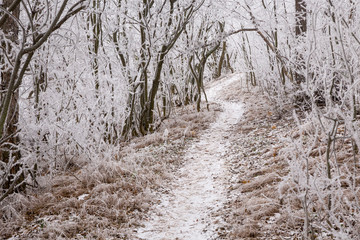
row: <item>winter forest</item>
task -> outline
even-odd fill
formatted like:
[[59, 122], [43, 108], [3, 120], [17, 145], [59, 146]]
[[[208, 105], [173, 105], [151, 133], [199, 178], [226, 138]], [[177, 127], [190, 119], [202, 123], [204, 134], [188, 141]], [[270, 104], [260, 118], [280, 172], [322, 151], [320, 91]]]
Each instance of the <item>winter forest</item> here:
[[[0, 0], [0, 239], [272, 239], [360, 239], [360, 153], [360, 3], [356, 0]], [[189, 199], [188, 211], [183, 209]], [[174, 211], [182, 217], [171, 216]]]

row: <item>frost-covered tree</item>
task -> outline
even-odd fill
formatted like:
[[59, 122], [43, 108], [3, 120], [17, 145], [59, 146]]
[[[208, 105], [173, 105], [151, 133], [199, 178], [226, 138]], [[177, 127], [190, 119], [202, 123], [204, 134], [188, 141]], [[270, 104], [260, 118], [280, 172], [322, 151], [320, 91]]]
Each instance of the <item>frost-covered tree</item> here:
[[294, 116], [299, 126], [299, 134], [289, 137], [288, 148], [284, 153], [289, 164], [290, 172], [285, 181], [290, 187], [284, 196], [287, 200], [285, 204], [292, 205], [291, 199], [296, 198], [301, 204], [301, 208], [293, 211], [302, 211], [301, 218], [303, 225], [302, 233], [305, 239], [314, 239], [318, 236], [339, 239], [357, 239], [360, 233], [356, 223], [359, 213], [359, 170], [358, 165], [360, 136], [359, 131], [359, 66], [360, 42], [356, 30], [360, 25], [358, 17], [360, 12], [359, 3], [351, 0], [343, 1], [316, 1], [308, 0], [298, 1], [278, 0], [276, 1], [252, 1], [238, 2], [237, 14], [245, 19], [243, 25], [251, 25], [257, 29], [256, 35], [249, 35], [249, 41], [242, 41], [251, 49], [252, 69], [256, 75], [258, 83], [276, 105], [279, 111], [295, 107]]
[[[0, 133], [0, 141], [1, 145], [0, 152], [1, 169], [5, 170], [1, 185], [3, 189], [10, 189], [10, 193], [14, 189], [16, 184], [21, 183], [24, 179], [23, 173], [19, 173], [20, 166], [18, 162], [21, 156], [20, 152], [17, 148], [19, 141], [17, 134], [17, 127], [19, 115], [19, 109], [18, 104], [19, 92], [16, 88], [14, 90], [15, 78], [13, 71], [17, 74], [18, 70], [13, 70], [11, 65], [16, 61], [20, 61], [16, 59], [15, 44], [18, 40], [18, 35], [19, 27], [17, 23], [20, 11], [20, 1], [4, 1], [3, 6], [3, 11], [1, 15], [0, 25], [2, 34], [1, 44], [2, 46], [1, 63], [2, 67], [1, 76], [1, 93], [0, 97], [1, 102]], [[18, 190], [23, 189], [23, 187], [17, 186]], [[10, 15], [6, 14], [6, 12], [12, 13]]]
[[[18, 153], [17, 161], [13, 156], [11, 161], [19, 167], [18, 175], [11, 175], [8, 163], [4, 160], [3, 169], [4, 173], [3, 184], [9, 179], [26, 172], [26, 177], [36, 179], [36, 174], [50, 174], [73, 166], [78, 167], [87, 162], [96, 162], [107, 152], [122, 141], [153, 132], [171, 112], [173, 104], [182, 105], [191, 94], [190, 102], [196, 99], [197, 86], [204, 86], [195, 83], [194, 76], [189, 64], [190, 57], [196, 52], [197, 57], [193, 59], [193, 72], [200, 71], [201, 78], [215, 69], [219, 64], [205, 66], [206, 61], [202, 61], [202, 67], [196, 62], [203, 53], [207, 53], [223, 39], [223, 30], [219, 31], [221, 17], [211, 13], [212, 1], [162, 1], [158, 0], [140, 1], [92, 1], [88, 2], [71, 0], [49, 2], [40, 0], [32, 2], [15, 1], [19, 14], [11, 13], [15, 8], [5, 5], [2, 9], [2, 22], [8, 17], [18, 24], [13, 25], [19, 30], [15, 40], [4, 36], [7, 48], [2, 48], [4, 54], [12, 50], [1, 62], [6, 71], [13, 72], [14, 90], [5, 86], [2, 92], [2, 99], [9, 95], [16, 107], [5, 111], [6, 101], [1, 109], [3, 129], [1, 139], [2, 149], [6, 150], [14, 156]], [[209, 20], [206, 31], [202, 30], [201, 18], [206, 15]], [[5, 122], [10, 119], [16, 119], [15, 128], [9, 134], [10, 126]], [[13, 68], [17, 55], [19, 65], [18, 69]], [[17, 143], [11, 143], [8, 137], [16, 137]], [[16, 181], [9, 180], [11, 184]]]
[[25, 76], [28, 72], [35, 53], [48, 39], [57, 30], [71, 17], [84, 8], [83, 0], [72, 3], [68, 0], [51, 2], [45, 1], [36, 1], [30, 2], [20, 1], [11, 1], [5, 0], [0, 8], [1, 46], [0, 62], [1, 68], [0, 137], [0, 162], [1, 166], [0, 170], [1, 180], [0, 186], [2, 193], [0, 200], [3, 200], [7, 195], [15, 190], [19, 190], [24, 189], [24, 175], [27, 167], [20, 161], [19, 138], [18, 134], [20, 130], [18, 126], [19, 116], [19, 92]]

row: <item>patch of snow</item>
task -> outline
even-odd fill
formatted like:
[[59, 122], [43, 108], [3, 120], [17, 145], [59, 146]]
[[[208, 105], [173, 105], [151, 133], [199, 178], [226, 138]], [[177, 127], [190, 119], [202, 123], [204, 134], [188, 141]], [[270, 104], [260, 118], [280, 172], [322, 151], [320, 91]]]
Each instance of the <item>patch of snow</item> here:
[[237, 82], [241, 79], [245, 77], [245, 75], [243, 74], [234, 74], [230, 76], [231, 77], [221, 79], [213, 82], [210, 84], [210, 88], [206, 91], [207, 97], [209, 101], [213, 101], [215, 102], [225, 96], [223, 96], [220, 94], [221, 90]]
[[223, 207], [226, 196], [225, 185], [227, 173], [224, 156], [229, 148], [230, 144], [227, 131], [231, 130], [231, 126], [239, 121], [243, 113], [243, 107], [241, 103], [222, 101], [220, 93], [223, 88], [241, 79], [241, 75], [238, 74], [214, 83], [208, 91], [208, 99], [212, 101], [217, 101], [222, 105], [223, 111], [218, 118], [198, 141], [194, 143], [188, 150], [185, 156], [185, 165], [180, 169], [170, 194], [162, 196], [161, 204], [157, 206], [156, 213], [145, 223], [145, 227], [138, 230], [137, 238], [149, 240], [154, 239], [176, 239], [197, 240], [216, 239], [217, 234], [216, 232], [217, 224], [214, 222], [221, 222], [221, 218], [211, 215], [218, 209]]
[[82, 201], [83, 200], [88, 196], [90, 195], [88, 194], [83, 194], [79, 196], [78, 195], [78, 200]]

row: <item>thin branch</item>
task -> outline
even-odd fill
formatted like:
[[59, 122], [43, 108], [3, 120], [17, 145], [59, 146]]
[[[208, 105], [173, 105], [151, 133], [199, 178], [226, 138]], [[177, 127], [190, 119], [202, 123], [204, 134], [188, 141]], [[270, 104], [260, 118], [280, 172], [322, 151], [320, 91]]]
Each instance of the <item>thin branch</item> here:
[[[6, 13], [8, 13], [1, 17], [0, 22], [0, 29], [2, 26], [6, 21], [9, 16], [9, 13], [16, 9], [16, 7], [20, 4], [21, 0], [15, 0], [9, 7], [5, 12]], [[1, 7], [0, 7], [0, 9], [5, 9]]]

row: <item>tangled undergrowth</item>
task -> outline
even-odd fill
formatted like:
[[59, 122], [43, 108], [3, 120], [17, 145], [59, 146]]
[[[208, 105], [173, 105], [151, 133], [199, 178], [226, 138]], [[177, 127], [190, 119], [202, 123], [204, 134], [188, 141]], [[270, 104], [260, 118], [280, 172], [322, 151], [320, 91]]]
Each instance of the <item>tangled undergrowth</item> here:
[[132, 229], [137, 227], [149, 209], [157, 200], [154, 193], [166, 190], [168, 180], [172, 178], [172, 174], [182, 163], [183, 151], [188, 142], [197, 137], [214, 120], [219, 109], [217, 105], [211, 104], [209, 112], [205, 109], [198, 113], [194, 111], [194, 106], [189, 106], [176, 109], [172, 117], [164, 121], [161, 127], [157, 132], [110, 149], [96, 160], [92, 159], [88, 164], [82, 165], [72, 158], [72, 167], [54, 176], [45, 175], [38, 179], [40, 187], [29, 190], [26, 195], [20, 194], [14, 194], [1, 203], [0, 210], [1, 219], [0, 224], [0, 238], [21, 239], [131, 239]]
[[[351, 140], [340, 136], [336, 144], [328, 150], [326, 134], [315, 134], [317, 128], [303, 116], [295, 121], [292, 107], [284, 107], [282, 112], [277, 112], [273, 104], [264, 97], [259, 89], [243, 90], [241, 94], [246, 107], [243, 120], [234, 127], [233, 132], [230, 136], [232, 143], [231, 151], [227, 153], [229, 168], [231, 174], [228, 191], [228, 201], [222, 213], [226, 223], [220, 230], [224, 239], [304, 239], [304, 235], [311, 239], [354, 239], [360, 235], [354, 219], [358, 216], [357, 200], [360, 196], [358, 189], [360, 168], [356, 160], [359, 156], [353, 154]], [[344, 134], [344, 126], [339, 125], [337, 130], [339, 135]], [[326, 163], [327, 156], [331, 158], [327, 170]], [[332, 154], [326, 156], [327, 151]], [[306, 154], [305, 159], [300, 157]]]

